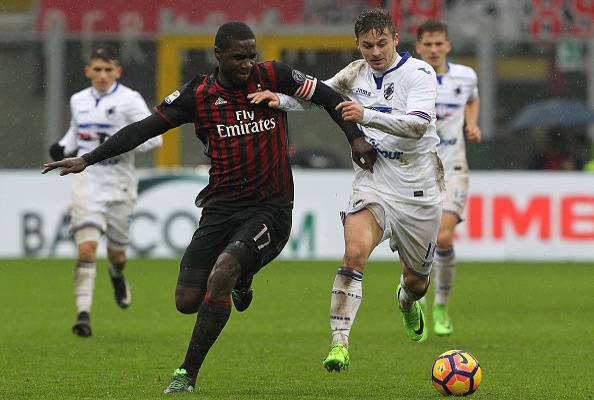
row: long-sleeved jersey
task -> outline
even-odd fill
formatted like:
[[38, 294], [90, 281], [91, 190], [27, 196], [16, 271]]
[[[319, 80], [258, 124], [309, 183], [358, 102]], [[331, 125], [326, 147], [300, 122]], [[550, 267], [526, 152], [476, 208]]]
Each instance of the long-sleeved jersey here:
[[295, 70], [283, 63], [267, 61], [255, 65], [245, 85], [232, 89], [223, 87], [216, 78], [218, 70], [211, 74], [198, 76], [173, 93], [154, 109], [172, 128], [190, 122], [194, 124], [197, 137], [205, 144], [205, 153], [211, 161], [208, 186], [197, 196], [196, 203], [199, 207], [239, 208], [255, 204], [267, 203], [292, 208], [294, 192], [292, 174], [287, 152], [288, 140], [287, 116], [284, 111], [250, 103], [246, 94], [266, 89], [296, 96], [323, 106], [342, 129], [350, 140], [363, 136], [355, 124], [344, 122], [335, 108], [342, 98], [326, 86], [318, 84], [317, 79]]
[[442, 75], [437, 75], [437, 92], [436, 111], [437, 121], [436, 126], [440, 141], [438, 148], [438, 152], [444, 164], [446, 175], [453, 173], [467, 172], [468, 166], [466, 155], [464, 134], [463, 130], [466, 104], [478, 98], [477, 76], [474, 70], [469, 67], [457, 64], [448, 63], [448, 71]]
[[[151, 114], [142, 96], [137, 92], [117, 82], [106, 93], [102, 94], [90, 87], [74, 94], [70, 99], [71, 117], [69, 129], [59, 143], [63, 147], [66, 154], [76, 151], [79, 156], [92, 150], [123, 127], [129, 124], [145, 118]], [[73, 197], [75, 201], [82, 201], [86, 199], [94, 201], [125, 201], [137, 199], [137, 180], [134, 164], [134, 151], [148, 151], [163, 144], [160, 135], [138, 146], [135, 150], [91, 166], [77, 176], [73, 190]]]
[[[397, 56], [393, 65], [384, 72], [374, 71], [364, 59], [356, 60], [325, 82], [340, 93], [364, 106], [364, 113], [361, 127], [367, 139], [377, 149], [378, 155], [373, 174], [354, 165], [355, 171], [354, 189], [362, 191], [373, 191], [389, 201], [400, 201], [419, 204], [437, 204], [442, 201], [443, 171], [436, 154], [436, 149], [439, 139], [436, 133], [435, 120], [436, 79], [434, 69], [424, 61], [411, 57], [407, 52]], [[300, 109], [295, 102], [290, 102], [286, 97], [281, 96], [281, 108], [288, 110]]]

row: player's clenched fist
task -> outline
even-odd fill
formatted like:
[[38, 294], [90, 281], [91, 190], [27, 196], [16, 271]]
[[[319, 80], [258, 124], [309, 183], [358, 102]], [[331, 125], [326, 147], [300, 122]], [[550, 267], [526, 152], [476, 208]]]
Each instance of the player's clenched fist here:
[[336, 106], [336, 110], [342, 111], [342, 118], [346, 121], [357, 123], [361, 123], [363, 120], [363, 115], [364, 111], [362, 106], [358, 103], [354, 101], [343, 101]]
[[73, 158], [67, 158], [60, 161], [52, 162], [43, 164], [44, 168], [42, 175], [54, 169], [58, 168], [62, 168], [59, 175], [63, 176], [72, 173], [80, 173], [89, 165], [83, 157], [75, 157]]
[[473, 143], [480, 143], [481, 141], [481, 132], [480, 128], [476, 125], [467, 125], [465, 128], [466, 135], [469, 141]]

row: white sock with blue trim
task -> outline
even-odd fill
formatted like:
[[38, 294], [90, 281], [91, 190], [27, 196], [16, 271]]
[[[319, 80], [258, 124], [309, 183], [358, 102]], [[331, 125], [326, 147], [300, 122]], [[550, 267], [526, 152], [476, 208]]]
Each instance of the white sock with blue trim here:
[[362, 300], [362, 283], [363, 273], [347, 267], [340, 267], [337, 272], [332, 289], [330, 315], [330, 323], [332, 335], [332, 345], [339, 343], [348, 346], [349, 342], [349, 335], [357, 312]]

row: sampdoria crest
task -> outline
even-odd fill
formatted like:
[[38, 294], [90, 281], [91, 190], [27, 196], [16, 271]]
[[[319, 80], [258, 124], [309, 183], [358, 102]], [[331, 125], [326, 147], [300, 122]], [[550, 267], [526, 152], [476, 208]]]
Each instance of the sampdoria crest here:
[[384, 88], [384, 97], [386, 100], [390, 100], [393, 96], [394, 92], [394, 84], [395, 83], [391, 82]]

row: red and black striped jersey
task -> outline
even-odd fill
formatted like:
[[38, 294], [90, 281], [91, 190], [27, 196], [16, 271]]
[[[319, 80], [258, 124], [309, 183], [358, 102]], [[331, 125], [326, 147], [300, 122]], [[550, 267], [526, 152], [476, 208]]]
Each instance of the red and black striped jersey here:
[[173, 127], [188, 123], [194, 123], [196, 135], [205, 144], [205, 153], [210, 159], [209, 183], [196, 199], [197, 206], [238, 207], [260, 203], [269, 203], [281, 206], [292, 207], [294, 191], [292, 174], [287, 151], [288, 145], [287, 118], [286, 112], [270, 108], [265, 104], [251, 104], [247, 97], [248, 93], [268, 89], [272, 91], [293, 95], [309, 100], [315, 90], [317, 80], [292, 69], [285, 64], [276, 62], [262, 62], [255, 65], [245, 86], [237, 89], [224, 88], [216, 79], [217, 71], [209, 75], [198, 76], [173, 93], [155, 108], [155, 112], [163, 118]]

